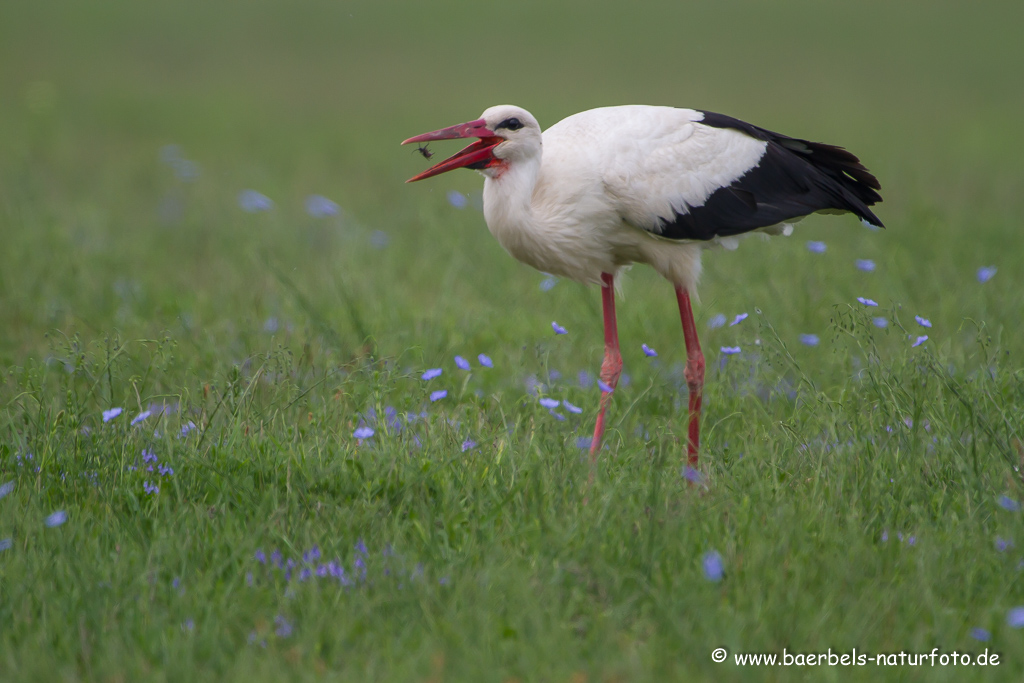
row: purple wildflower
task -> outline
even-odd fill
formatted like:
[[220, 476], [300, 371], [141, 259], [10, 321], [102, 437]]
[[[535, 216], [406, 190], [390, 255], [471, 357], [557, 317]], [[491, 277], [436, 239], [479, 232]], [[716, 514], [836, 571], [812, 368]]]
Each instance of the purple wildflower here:
[[1013, 547], [1013, 543], [1011, 541], [1004, 539], [1000, 537], [996, 537], [995, 542], [995, 548], [1000, 552], [1004, 552], [1010, 548]]
[[591, 448], [593, 441], [592, 437], [581, 436], [576, 438], [576, 444], [577, 448], [582, 449], [587, 449]]
[[883, 317], [876, 317], [872, 319], [872, 323], [879, 328], [886, 328], [888, 325], [888, 320]]
[[723, 561], [721, 555], [716, 551], [713, 550], [708, 552], [703, 556], [702, 561], [703, 568], [706, 579], [713, 582], [720, 582], [724, 575]]
[[481, 365], [488, 368], [493, 368], [493, 363], [492, 358], [482, 353], [478, 355], [478, 360]]
[[439, 368], [434, 368], [426, 370], [422, 375], [421, 378], [423, 380], [431, 380], [443, 374], [443, 369]]
[[321, 558], [321, 552], [318, 545], [313, 545], [312, 548], [303, 554], [303, 558], [304, 562], [308, 563], [312, 563]]
[[104, 410], [102, 413], [102, 417], [104, 424], [114, 419], [120, 415], [123, 411], [123, 409], [119, 407], [115, 407], [108, 410]]
[[746, 319], [750, 315], [745, 312], [736, 315], [734, 319], [730, 324], [730, 326], [734, 326]]
[[563, 400], [562, 405], [570, 412], [574, 414], [582, 414], [582, 408], [574, 405], [567, 400]]
[[354, 437], [361, 440], [369, 438], [373, 436], [375, 432], [374, 429], [368, 426], [361, 426], [354, 431], [353, 434]]
[[173, 468], [160, 464], [157, 468], [158, 473], [162, 476], [173, 476], [174, 472]]
[[556, 408], [561, 404], [558, 400], [545, 397], [539, 399], [540, 405], [548, 409], [552, 409]]
[[548, 276], [541, 282], [539, 286], [542, 291], [546, 292], [551, 290], [558, 282], [557, 278], [552, 276]]
[[337, 215], [340, 209], [339, 205], [333, 201], [321, 195], [311, 195], [305, 199], [305, 209], [308, 215], [314, 218], [322, 218]]
[[148, 463], [153, 463], [157, 462], [158, 458], [152, 450], [148, 449], [143, 449], [142, 456], [143, 462]]
[[553, 321], [552, 323], [552, 327], [556, 335], [562, 335], [567, 334], [567, 329], [561, 326], [557, 322]]
[[447, 397], [448, 393], [447, 390], [438, 390], [431, 393], [429, 398], [431, 402], [435, 402], [444, 398]]
[[461, 451], [464, 452], [477, 448], [478, 443], [471, 439], [466, 439], [461, 446]]
[[643, 343], [641, 348], [646, 357], [657, 357], [659, 354], [645, 343]]
[[559, 421], [565, 421], [566, 417], [560, 413], [552, 409], [548, 412]]
[[262, 564], [266, 564], [267, 559], [265, 554], [262, 549], [257, 549], [254, 554], [254, 559]]
[[146, 419], [151, 416], [151, 410], [145, 410], [140, 413], [134, 418], [132, 419], [130, 424], [133, 426]]
[[726, 322], [726, 318], [724, 314], [719, 313], [708, 320], [707, 327], [710, 329], [715, 329], [724, 326]]
[[184, 437], [192, 431], [196, 429], [195, 422], [190, 421], [182, 426], [180, 433], [180, 437]]
[[581, 388], [585, 389], [589, 389], [594, 383], [595, 379], [592, 373], [586, 370], [581, 370], [578, 374], [578, 382]]
[[856, 268], [864, 272], [871, 272], [875, 270], [876, 266], [875, 261], [868, 259], [857, 259], [855, 262]]
[[151, 495], [156, 495], [160, 490], [158, 485], [150, 483], [149, 481], [143, 481], [143, 488], [145, 493]]
[[741, 347], [737, 346], [733, 347], [722, 346], [720, 350], [722, 354], [727, 355], [735, 355], [741, 353]]
[[468, 204], [468, 200], [466, 196], [455, 190], [450, 190], [447, 194], [447, 199], [451, 206], [458, 209], [464, 209]]
[[264, 195], [254, 190], [248, 189], [239, 193], [238, 198], [238, 204], [245, 212], [254, 213], [268, 211], [273, 208], [273, 201]]
[[13, 540], [10, 538], [0, 539], [0, 552], [10, 549], [13, 545]]
[[47, 527], [56, 527], [64, 524], [67, 520], [67, 513], [63, 510], [57, 510], [45, 518], [44, 522]]
[[878, 303], [870, 299], [863, 297], [857, 297], [857, 301], [866, 306], [871, 307], [877, 307]]
[[802, 344], [810, 346], [817, 346], [820, 341], [819, 336], [814, 334], [799, 334], [799, 340]]
[[881, 537], [881, 540], [883, 543], [888, 541], [889, 536], [887, 530], [883, 530]]
[[181, 627], [183, 631], [189, 632], [194, 630], [195, 626], [194, 620], [192, 618], [188, 618], [182, 623]]
[[827, 247], [825, 242], [821, 241], [808, 241], [806, 244], [808, 250], [813, 253], [821, 254], [826, 252]]
[[606, 393], [610, 393], [614, 391], [613, 387], [608, 384], [602, 379], [598, 379], [597, 383], [601, 391]]
[[923, 336], [918, 336], [914, 342], [911, 346], [913, 348], [919, 346], [929, 339], [928, 335], [921, 335]]
[[470, 370], [471, 368], [469, 361], [462, 357], [457, 354], [454, 359], [455, 365], [460, 369], [466, 371]]
[[0, 485], [0, 499], [4, 498], [14, 490], [15, 486], [15, 482], [13, 480]]
[[931, 328], [932, 324], [929, 320], [922, 317], [918, 315], [915, 315], [915, 319], [918, 324], [922, 326], [927, 328]]
[[985, 283], [992, 279], [997, 271], [997, 266], [988, 266], [986, 267], [982, 267], [977, 270], [976, 276], [979, 283]]
[[1006, 621], [1008, 626], [1017, 629], [1024, 628], [1024, 607], [1016, 607], [1008, 610]]
[[971, 629], [970, 636], [974, 639], [983, 642], [988, 642], [991, 638], [991, 634], [988, 630], [978, 627]]

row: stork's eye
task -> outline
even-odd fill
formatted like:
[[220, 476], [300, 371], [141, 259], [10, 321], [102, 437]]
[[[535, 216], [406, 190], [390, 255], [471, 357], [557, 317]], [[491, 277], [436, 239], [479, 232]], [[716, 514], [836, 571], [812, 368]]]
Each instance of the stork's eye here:
[[523, 125], [518, 118], [512, 118], [506, 119], [497, 125], [496, 129], [506, 128], [513, 131], [521, 129]]

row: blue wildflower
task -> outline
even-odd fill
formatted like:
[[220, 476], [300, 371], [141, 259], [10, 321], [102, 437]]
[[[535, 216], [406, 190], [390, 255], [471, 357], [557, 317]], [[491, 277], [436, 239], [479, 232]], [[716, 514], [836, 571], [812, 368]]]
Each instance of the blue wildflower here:
[[985, 283], [993, 278], [997, 271], [997, 266], [989, 266], [987, 267], [982, 267], [977, 270], [976, 276], [979, 283]]
[[1008, 626], [1017, 629], [1024, 628], [1024, 607], [1016, 607], [1008, 610], [1006, 621]]
[[821, 241], [808, 241], [806, 244], [808, 250], [813, 253], [821, 254], [826, 252], [827, 247], [825, 242]]
[[104, 410], [102, 413], [102, 418], [104, 423], [108, 422], [114, 419], [120, 415], [123, 411], [123, 409], [119, 407], [115, 407], [108, 410]]
[[381, 230], [374, 230], [370, 236], [370, 245], [377, 249], [384, 249], [389, 245], [390, 239], [389, 235], [385, 232]]
[[248, 189], [239, 193], [238, 198], [238, 204], [245, 212], [254, 213], [268, 211], [273, 208], [273, 201], [264, 195], [254, 190]]
[[592, 445], [593, 441], [592, 437], [581, 436], [576, 438], [576, 444], [577, 448], [582, 449], [590, 449]]
[[643, 343], [641, 348], [646, 357], [657, 357], [659, 354], [645, 343]]
[[368, 555], [368, 549], [364, 542], [362, 538], [360, 538], [355, 545], [354, 548], [356, 551], [364, 555]]
[[262, 564], [266, 564], [267, 559], [265, 554], [262, 549], [257, 549], [254, 554], [254, 559]]
[[195, 422], [190, 421], [181, 427], [180, 436], [183, 437], [190, 433], [192, 431], [196, 429]]
[[[999, 496], [998, 502], [999, 506], [1008, 511], [1017, 511], [1021, 509], [1021, 504], [1017, 501], [1005, 495]], [[2, 493], [1, 489], [0, 493]]]
[[814, 334], [799, 334], [799, 341], [803, 344], [810, 346], [817, 346], [820, 341], [819, 336]]
[[737, 346], [733, 347], [722, 346], [720, 350], [722, 354], [727, 355], [735, 355], [741, 353], [741, 347]]
[[922, 326], [927, 328], [931, 328], [932, 324], [929, 320], [922, 317], [918, 315], [915, 315], [915, 319], [918, 324]]
[[582, 408], [574, 405], [567, 400], [563, 400], [562, 405], [570, 412], [576, 414], [582, 414]]
[[888, 325], [888, 320], [883, 317], [875, 317], [871, 320], [875, 327], [882, 328], [886, 328]]
[[281, 638], [286, 638], [292, 635], [293, 631], [293, 626], [283, 615], [277, 615], [274, 620], [275, 628], [275, 634]]
[[734, 326], [746, 319], [750, 315], [745, 312], [736, 315], [734, 319], [730, 324], [730, 326]]
[[721, 581], [724, 575], [723, 561], [721, 555], [716, 551], [713, 550], [706, 553], [702, 559], [702, 563], [705, 576], [709, 581], [716, 582]]
[[610, 393], [614, 390], [612, 386], [607, 383], [602, 379], [598, 379], [597, 383], [601, 391], [606, 393]]
[[560, 404], [559, 400], [544, 397], [539, 399], [540, 405], [548, 409], [552, 409], [557, 408]]
[[150, 495], [156, 495], [160, 490], [158, 485], [150, 483], [149, 481], [144, 481], [143, 486], [144, 492]]
[[856, 268], [864, 272], [871, 272], [875, 270], [876, 266], [875, 261], [868, 259], [857, 259], [855, 262]]
[[911, 346], [913, 348], [919, 346], [929, 339], [928, 335], [921, 335], [923, 336], [918, 336], [914, 342]]
[[304, 562], [308, 563], [312, 563], [321, 558], [321, 552], [318, 545], [314, 544], [311, 549], [303, 554], [303, 558]]
[[857, 301], [866, 306], [871, 307], [877, 307], [878, 303], [870, 299], [862, 297], [857, 297]]
[[719, 313], [709, 319], [707, 325], [709, 329], [714, 329], [719, 328], [725, 325], [727, 319], [724, 314]]
[[140, 413], [134, 418], [132, 419], [130, 424], [133, 426], [151, 416], [151, 410], [145, 410]]
[[339, 205], [333, 201], [321, 195], [311, 195], [305, 199], [305, 209], [308, 215], [314, 218], [322, 218], [337, 215], [340, 209]]
[[469, 361], [462, 357], [457, 354], [454, 359], [455, 364], [459, 369], [467, 371], [471, 369]]
[[567, 334], [567, 330], [556, 322], [552, 321], [552, 327], [556, 335], [562, 335]]
[[987, 642], [992, 638], [991, 634], [988, 630], [978, 627], [971, 629], [970, 636], [976, 640], [983, 642]]
[[546, 292], [551, 290], [558, 282], [557, 278], [552, 276], [548, 276], [540, 283], [539, 287], [542, 291]]
[[578, 382], [581, 388], [586, 389], [590, 388], [594, 383], [595, 379], [592, 373], [585, 370], [581, 370], [578, 374]]
[[481, 365], [488, 368], [493, 368], [493, 363], [492, 358], [482, 353], [478, 355], [478, 360]]
[[693, 484], [697, 484], [699, 485], [703, 483], [704, 479], [703, 475], [696, 469], [689, 465], [685, 465], [682, 470], [682, 476]]
[[13, 540], [10, 538], [0, 539], [0, 552], [10, 549], [13, 545]]
[[263, 331], [270, 334], [273, 334], [277, 332], [279, 328], [279, 322], [277, 316], [271, 316], [264, 321], [263, 327]]
[[447, 200], [454, 208], [463, 209], [468, 205], [468, 200], [466, 196], [455, 190], [450, 190], [447, 194]]
[[996, 537], [995, 542], [995, 548], [1000, 552], [1004, 552], [1010, 548], [1013, 547], [1013, 543], [1011, 541], [1004, 539], [1000, 537]]
[[431, 393], [429, 398], [431, 402], [435, 402], [444, 398], [447, 397], [448, 393], [447, 390], [439, 390]]
[[364, 425], [358, 428], [353, 432], [353, 436], [358, 439], [366, 439], [372, 437], [376, 431], [372, 428]]
[[14, 490], [15, 486], [15, 482], [13, 480], [0, 485], [0, 499], [4, 498]]
[[432, 368], [434, 369], [429, 369], [424, 372], [421, 377], [422, 380], [431, 380], [443, 374], [443, 369], [439, 368]]
[[566, 417], [560, 413], [552, 409], [548, 412], [559, 421], [565, 421]]
[[464, 452], [477, 448], [478, 443], [471, 439], [466, 439], [461, 446], [461, 451]]
[[67, 513], [63, 510], [57, 510], [45, 518], [44, 522], [47, 527], [56, 527], [65, 523], [67, 519]]

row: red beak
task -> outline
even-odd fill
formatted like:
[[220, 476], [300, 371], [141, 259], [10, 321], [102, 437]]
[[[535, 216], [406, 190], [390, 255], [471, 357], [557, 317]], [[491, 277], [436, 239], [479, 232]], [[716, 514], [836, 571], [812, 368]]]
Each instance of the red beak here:
[[405, 182], [413, 182], [434, 176], [458, 168], [466, 167], [474, 169], [483, 169], [495, 160], [492, 149], [505, 140], [488, 129], [484, 119], [480, 119], [419, 135], [403, 141], [403, 145], [413, 143], [426, 142], [438, 140], [468, 138], [480, 138], [454, 155], [416, 175]]

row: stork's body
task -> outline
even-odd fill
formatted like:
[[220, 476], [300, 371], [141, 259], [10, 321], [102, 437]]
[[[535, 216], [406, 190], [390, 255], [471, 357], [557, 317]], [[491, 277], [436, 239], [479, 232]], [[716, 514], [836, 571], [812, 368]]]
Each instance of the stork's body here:
[[[418, 180], [460, 167], [474, 168], [485, 174], [484, 213], [489, 230], [513, 257], [543, 272], [602, 286], [606, 350], [600, 378], [614, 390], [622, 367], [614, 310], [614, 279], [621, 268], [637, 262], [650, 265], [675, 286], [687, 349], [686, 375], [690, 393], [689, 460], [696, 463], [704, 367], [689, 300], [700, 276], [702, 251], [709, 246], [735, 247], [738, 235], [757, 230], [774, 234], [790, 232], [792, 223], [813, 212], [851, 212], [874, 225], [882, 225], [868, 207], [880, 200], [877, 181], [853, 155], [837, 147], [786, 137], [725, 116], [696, 110], [632, 105], [589, 110], [567, 118], [542, 133], [534, 117], [521, 108], [505, 105], [489, 108], [479, 120], [410, 138], [406, 143], [473, 136], [480, 139], [462, 151], [411, 179]], [[605, 411], [611, 392], [604, 391], [591, 448], [592, 457], [600, 450]]]

